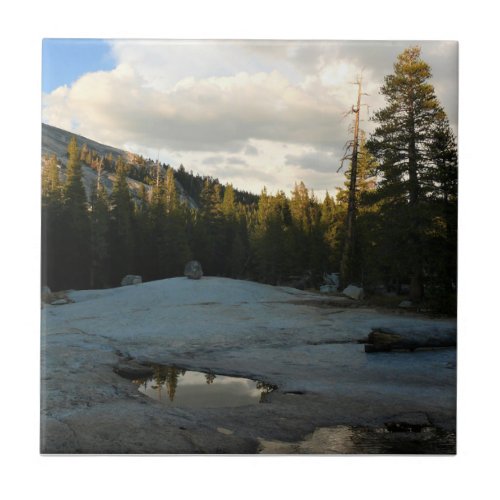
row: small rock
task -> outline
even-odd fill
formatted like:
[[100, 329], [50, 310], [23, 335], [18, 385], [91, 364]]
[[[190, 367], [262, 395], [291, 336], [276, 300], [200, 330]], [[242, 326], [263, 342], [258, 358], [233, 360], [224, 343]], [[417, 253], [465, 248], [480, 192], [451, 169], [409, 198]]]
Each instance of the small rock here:
[[413, 305], [411, 301], [407, 300], [403, 300], [398, 306], [398, 307], [403, 308], [411, 308]]
[[51, 302], [50, 304], [53, 305], [61, 305], [68, 304], [70, 301], [66, 299], [58, 299], [56, 300]]
[[138, 275], [126, 275], [121, 281], [121, 286], [125, 286], [138, 284], [142, 283], [142, 277]]
[[203, 275], [203, 273], [201, 265], [198, 261], [194, 260], [189, 262], [185, 265], [184, 275], [190, 279], [200, 279]]
[[354, 285], [350, 285], [344, 289], [342, 293], [348, 297], [353, 299], [356, 300], [360, 300], [364, 298], [364, 293], [363, 289]]
[[230, 435], [234, 432], [226, 428], [221, 427], [217, 427], [217, 431], [220, 433], [227, 435]]

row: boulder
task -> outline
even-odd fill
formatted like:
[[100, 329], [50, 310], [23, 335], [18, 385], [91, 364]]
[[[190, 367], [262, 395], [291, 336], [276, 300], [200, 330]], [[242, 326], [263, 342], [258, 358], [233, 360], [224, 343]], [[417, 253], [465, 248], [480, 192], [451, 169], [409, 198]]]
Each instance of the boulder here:
[[202, 267], [201, 266], [200, 262], [194, 260], [189, 262], [188, 262], [185, 267], [184, 274], [187, 278], [192, 279], [200, 279], [203, 275]]
[[403, 300], [398, 306], [398, 307], [403, 308], [411, 308], [413, 305], [411, 301], [407, 300]]
[[142, 283], [142, 277], [138, 275], [126, 275], [121, 281], [121, 286], [125, 286], [138, 284]]
[[63, 298], [55, 300], [50, 303], [52, 305], [64, 305], [70, 303], [70, 301], [68, 299]]
[[335, 292], [338, 288], [340, 283], [340, 277], [339, 273], [329, 273], [331, 274], [324, 273], [323, 278], [325, 282], [326, 285], [330, 285], [335, 287], [336, 288]]
[[346, 296], [355, 300], [360, 300], [364, 298], [364, 293], [363, 289], [354, 285], [349, 285], [344, 289], [342, 293]]
[[337, 286], [329, 284], [324, 285], [320, 286], [320, 293], [328, 293], [337, 292], [338, 288]]
[[52, 294], [51, 289], [47, 286], [43, 286], [41, 290], [41, 298], [42, 302], [46, 303], [50, 303], [51, 297], [52, 299]]
[[[63, 305], [71, 303], [74, 303], [74, 300], [69, 297], [67, 291], [59, 291], [57, 292], [51, 292], [46, 295], [45, 303], [52, 305]], [[42, 296], [43, 298], [43, 293]]]

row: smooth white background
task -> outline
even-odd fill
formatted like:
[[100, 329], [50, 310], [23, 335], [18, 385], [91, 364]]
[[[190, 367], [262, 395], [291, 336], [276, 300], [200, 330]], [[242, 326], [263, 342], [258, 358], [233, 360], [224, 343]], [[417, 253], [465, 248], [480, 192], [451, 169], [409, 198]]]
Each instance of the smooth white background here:
[[[498, 25], [492, 2], [479, 0], [468, 6], [450, 1], [420, 0], [416, 2], [358, 0], [344, 3], [312, 0], [299, 2], [222, 0], [173, 2], [148, 0], [109, 2], [91, 0], [76, 2], [43, 0], [39, 2], [16, 2], [4, 7], [1, 20], [1, 94], [0, 123], [2, 130], [0, 173], [2, 242], [1, 247], [2, 304], [0, 365], [3, 379], [0, 446], [2, 461], [0, 489], [3, 498], [83, 499], [88, 498], [144, 498], [155, 495], [185, 498], [335, 498], [405, 499], [470, 497], [481, 498], [498, 497], [498, 336], [498, 205], [498, 60]], [[42, 37], [341, 39], [444, 39], [460, 41], [460, 217], [458, 457], [178, 457], [42, 457], [38, 454], [39, 420], [39, 221], [41, 42]]]

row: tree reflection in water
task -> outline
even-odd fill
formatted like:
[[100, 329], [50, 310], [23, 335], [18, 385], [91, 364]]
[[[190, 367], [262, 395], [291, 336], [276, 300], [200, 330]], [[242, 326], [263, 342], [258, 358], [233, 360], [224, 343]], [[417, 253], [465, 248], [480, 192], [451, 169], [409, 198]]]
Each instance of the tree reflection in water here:
[[[161, 401], [174, 403], [179, 383], [184, 387], [177, 399], [179, 404], [200, 407], [213, 405], [226, 406], [252, 404], [263, 402], [268, 394], [277, 388], [276, 386], [265, 382], [236, 377], [217, 375], [211, 371], [205, 372], [188, 371], [173, 365], [151, 365], [154, 374], [148, 378], [137, 379], [133, 381], [145, 395]], [[180, 378], [186, 374], [191, 375], [181, 382]], [[207, 387], [215, 384], [215, 390]], [[207, 388], [208, 392], [203, 390], [203, 386]], [[166, 391], [168, 399], [163, 396]]]
[[261, 391], [260, 399], [260, 403], [264, 401], [266, 396], [271, 392], [277, 389], [277, 386], [260, 381], [258, 381], [255, 387]]
[[158, 399], [162, 401], [162, 388], [166, 387], [168, 396], [171, 402], [173, 401], [175, 396], [176, 390], [178, 384], [179, 376], [185, 375], [186, 370], [172, 366], [156, 365], [153, 367], [154, 371], [152, 377], [145, 379], [140, 379], [133, 381], [137, 384], [147, 390], [148, 382], [154, 382], [149, 386], [153, 389], [158, 391]]

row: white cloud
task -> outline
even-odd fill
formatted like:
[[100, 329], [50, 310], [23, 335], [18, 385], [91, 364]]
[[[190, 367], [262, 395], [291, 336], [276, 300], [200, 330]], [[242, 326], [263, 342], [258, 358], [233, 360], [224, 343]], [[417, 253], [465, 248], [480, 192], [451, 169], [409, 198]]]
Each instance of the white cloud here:
[[289, 154], [285, 155], [285, 165], [293, 165], [306, 170], [312, 170], [318, 172], [330, 172], [339, 168], [337, 156], [332, 153], [314, 150], [312, 151], [307, 151], [303, 154], [295, 155]]
[[[293, 188], [294, 181], [303, 180], [309, 185], [325, 182], [324, 188], [331, 191], [341, 181], [336, 174], [343, 145], [349, 137], [349, 119], [342, 119], [343, 113], [351, 108], [356, 96], [356, 87], [350, 84], [363, 69], [364, 89], [370, 95], [366, 99], [374, 109], [384, 104], [378, 92], [384, 74], [390, 72], [395, 56], [408, 44], [386, 43], [281, 42], [275, 44], [264, 42], [207, 42], [115, 41], [112, 50], [119, 63], [114, 70], [86, 74], [68, 87], [61, 87], [43, 97], [43, 118], [47, 123], [64, 128], [117, 147], [128, 148], [147, 156], [160, 159], [177, 167], [181, 162], [188, 169], [215, 176], [241, 187], [259, 192], [264, 181], [271, 190]], [[438, 69], [439, 76], [436, 88], [443, 94], [453, 86], [453, 46], [433, 44], [426, 49], [433, 61], [448, 60], [447, 70]], [[373, 125], [366, 121], [362, 125], [369, 131]]]

